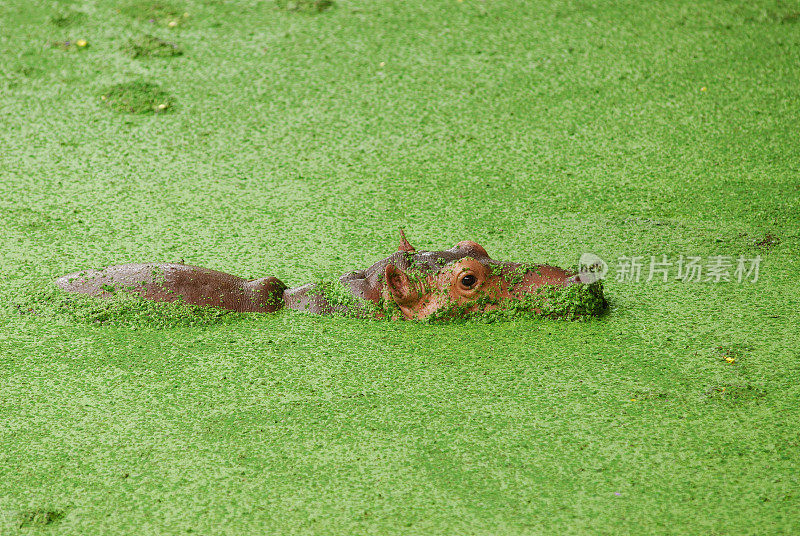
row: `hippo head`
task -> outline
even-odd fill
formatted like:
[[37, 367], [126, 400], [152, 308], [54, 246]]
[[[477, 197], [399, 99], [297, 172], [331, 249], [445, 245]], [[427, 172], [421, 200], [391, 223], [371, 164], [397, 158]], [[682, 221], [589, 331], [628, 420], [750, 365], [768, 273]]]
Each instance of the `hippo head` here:
[[407, 319], [431, 319], [476, 316], [491, 318], [526, 312], [548, 316], [573, 317], [599, 313], [605, 306], [601, 283], [583, 284], [577, 273], [551, 266], [493, 260], [482, 246], [472, 241], [462, 241], [446, 251], [417, 251], [407, 240], [401, 230], [401, 240], [398, 252], [363, 272], [367, 278], [370, 271], [379, 275], [382, 303], [395, 307], [390, 315]]

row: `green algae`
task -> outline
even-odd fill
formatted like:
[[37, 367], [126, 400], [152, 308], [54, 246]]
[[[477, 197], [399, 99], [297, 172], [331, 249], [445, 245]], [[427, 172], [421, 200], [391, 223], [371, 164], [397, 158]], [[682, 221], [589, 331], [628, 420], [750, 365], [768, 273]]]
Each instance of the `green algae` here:
[[589, 285], [571, 285], [567, 287], [548, 285], [539, 288], [535, 293], [527, 294], [520, 299], [501, 298], [497, 299], [487, 296], [483, 296], [461, 303], [448, 302], [426, 320], [430, 321], [447, 320], [471, 320], [486, 323], [515, 320], [526, 318], [545, 318], [569, 320], [586, 320], [603, 314], [607, 307], [607, 302], [604, 296], [603, 285], [600, 280]]
[[180, 300], [172, 302], [155, 302], [127, 292], [117, 292], [116, 288], [109, 285], [104, 289], [110, 294], [104, 298], [65, 292], [49, 281], [45, 282], [30, 282], [15, 293], [10, 300], [9, 310], [15, 314], [64, 322], [73, 322], [81, 324], [119, 326], [131, 328], [150, 328], [165, 329], [183, 327], [211, 325], [238, 320], [246, 317], [247, 313], [238, 313], [214, 307], [202, 307], [184, 303]]
[[506, 282], [509, 289], [519, 284], [523, 281], [525, 276], [529, 271], [534, 269], [534, 268], [521, 265], [508, 272], [501, 275]]
[[159, 58], [163, 58], [174, 57], [183, 55], [183, 49], [176, 44], [149, 34], [145, 34], [130, 38], [122, 47], [123, 52], [134, 58], [146, 57]]
[[[455, 303], [441, 290], [430, 288], [422, 274], [408, 270], [409, 278], [421, 294], [425, 293], [442, 301], [442, 306], [429, 317], [414, 320], [425, 322], [440, 322], [466, 320], [488, 323], [536, 317], [569, 320], [584, 320], [603, 314], [607, 307], [602, 280], [588, 285], [577, 284], [566, 287], [546, 285], [520, 299], [501, 298], [495, 299], [484, 295], [462, 303]], [[377, 303], [354, 296], [347, 285], [337, 281], [320, 281], [315, 282], [314, 291], [332, 307], [334, 315], [389, 320], [403, 319], [395, 300], [382, 299]]]
[[737, 383], [727, 383], [711, 387], [703, 392], [703, 398], [710, 401], [723, 402], [731, 404], [739, 404], [755, 402], [762, 400], [767, 396], [766, 390], [761, 386], [741, 382]]
[[180, 20], [184, 12], [183, 5], [164, 1], [133, 0], [119, 8], [120, 13], [132, 18], [144, 21], [163, 22], [176, 21]]
[[332, 0], [277, 0], [278, 7], [287, 11], [292, 11], [304, 13], [320, 13], [332, 8], [336, 3]]
[[57, 509], [46, 509], [41, 508], [37, 509], [23, 511], [18, 514], [18, 528], [35, 527], [42, 527], [55, 524], [62, 520], [66, 515], [66, 511]]
[[335, 315], [362, 318], [381, 318], [384, 314], [383, 299], [380, 304], [354, 296], [347, 285], [337, 281], [318, 280], [314, 284], [313, 289], [311, 293], [321, 297], [331, 306]]
[[73, 9], [66, 9], [57, 11], [49, 16], [49, 22], [56, 27], [63, 28], [84, 23], [87, 21], [87, 13]]
[[[345, 2], [318, 16], [278, 11], [271, 2], [186, 1], [194, 29], [179, 36], [193, 60], [132, 61], [117, 50], [128, 36], [154, 31], [148, 20], [115, 15], [118, 0], [81, 2], [92, 15], [80, 32], [56, 29], [46, 18], [66, 2], [0, 2], [3, 35], [0, 56], [1, 169], [0, 290], [30, 275], [46, 279], [92, 265], [192, 257], [198, 264], [236, 273], [273, 274], [295, 284], [341, 273], [352, 265], [363, 266], [395, 249], [394, 229], [402, 224], [435, 245], [474, 238], [502, 260], [545, 259], [566, 267], [587, 249], [610, 261], [628, 254], [756, 255], [760, 237], [781, 237], [765, 257], [758, 285], [606, 284], [612, 308], [600, 323], [521, 318], [518, 322], [378, 322], [313, 315], [270, 314], [199, 328], [137, 330], [76, 322], [68, 317], [23, 315], [5, 301], [0, 308], [0, 458], [0, 534], [100, 534], [575, 534], [798, 534], [798, 347], [798, 143], [797, 24], [779, 24], [791, 1], [657, 2], [635, 10], [630, 2]], [[131, 76], [156, 81], [179, 97], [180, 113], [168, 119], [114, 115], [98, 104], [94, 89]], [[75, 505], [57, 525], [17, 528], [17, 512], [62, 510]], [[55, 216], [80, 209], [74, 217], [18, 226], [20, 207]], [[86, 53], [45, 49], [45, 43], [81, 36], [91, 42]], [[730, 365], [717, 345], [749, 347]], [[667, 225], [621, 223], [630, 218]]]
[[118, 112], [135, 114], [156, 113], [163, 113], [171, 111], [175, 104], [175, 99], [158, 85], [147, 81], [139, 80], [111, 85], [101, 95], [102, 102], [108, 107]]

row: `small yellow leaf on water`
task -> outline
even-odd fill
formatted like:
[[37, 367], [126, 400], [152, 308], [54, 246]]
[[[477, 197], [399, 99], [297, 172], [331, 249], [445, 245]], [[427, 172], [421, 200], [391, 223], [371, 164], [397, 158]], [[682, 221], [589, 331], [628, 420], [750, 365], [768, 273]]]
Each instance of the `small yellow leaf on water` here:
[[169, 27], [176, 27], [178, 24], [178, 22], [173, 20], [174, 21], [170, 21], [168, 24]]
[[83, 47], [87, 46], [88, 42], [84, 39], [79, 39], [76, 41], [76, 45], [79, 47]]

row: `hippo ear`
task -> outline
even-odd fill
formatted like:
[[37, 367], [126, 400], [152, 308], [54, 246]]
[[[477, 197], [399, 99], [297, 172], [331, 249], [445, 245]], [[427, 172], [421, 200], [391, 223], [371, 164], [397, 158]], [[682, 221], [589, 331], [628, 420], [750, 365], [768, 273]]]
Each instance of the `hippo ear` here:
[[408, 252], [415, 252], [415, 248], [409, 243], [406, 237], [402, 228], [400, 228], [400, 244], [398, 250]]
[[393, 264], [388, 264], [384, 270], [384, 276], [386, 285], [394, 300], [399, 305], [406, 305], [412, 303], [417, 299], [418, 295], [406, 273], [399, 269]]

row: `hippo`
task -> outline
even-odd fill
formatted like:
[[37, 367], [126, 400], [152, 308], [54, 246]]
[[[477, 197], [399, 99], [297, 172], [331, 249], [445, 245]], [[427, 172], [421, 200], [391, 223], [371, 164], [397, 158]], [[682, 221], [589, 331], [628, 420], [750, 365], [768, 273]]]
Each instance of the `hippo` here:
[[163, 302], [182, 301], [190, 305], [216, 307], [239, 312], [274, 312], [284, 308], [318, 314], [338, 314], [394, 320], [430, 320], [481, 315], [500, 316], [526, 311], [541, 315], [573, 318], [599, 314], [606, 306], [601, 282], [583, 283], [579, 273], [548, 265], [498, 261], [493, 259], [480, 244], [468, 240], [459, 242], [449, 249], [438, 251], [416, 250], [409, 242], [401, 228], [399, 250], [364, 270], [353, 271], [340, 277], [337, 282], [317, 282], [291, 288], [273, 276], [249, 280], [219, 271], [177, 263], [125, 264], [67, 274], [55, 280], [64, 291], [111, 298], [116, 292], [134, 293], [148, 300]]

